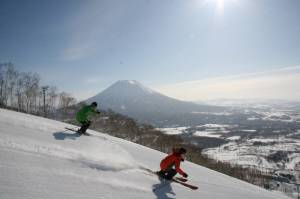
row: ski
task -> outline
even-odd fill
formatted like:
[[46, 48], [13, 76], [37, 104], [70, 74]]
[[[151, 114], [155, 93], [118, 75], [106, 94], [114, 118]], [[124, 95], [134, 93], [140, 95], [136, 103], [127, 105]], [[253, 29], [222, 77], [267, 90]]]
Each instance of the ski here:
[[198, 188], [198, 187], [184, 182], [174, 179], [171, 180], [171, 181], [182, 185], [189, 188], [193, 190], [197, 190]]
[[[158, 173], [147, 168], [141, 167], [140, 168], [148, 172], [156, 175], [160, 178], [170, 182], [174, 182], [182, 185], [193, 190], [197, 190], [198, 188], [197, 186], [189, 184], [190, 183], [186, 183], [187, 179], [179, 177], [174, 177], [174, 178], [170, 180], [163, 178], [162, 177], [158, 175]], [[163, 185], [152, 190], [155, 191], [156, 191], [166, 186], [168, 184], [163, 184]]]
[[71, 130], [69, 131], [77, 132], [77, 130], [72, 128], [65, 127], [66, 130]]
[[165, 183], [160, 186], [155, 188], [156, 189], [153, 189], [154, 192], [163, 188], [169, 184], [167, 183], [166, 182], [173, 182], [174, 182], [184, 186], [193, 190], [197, 190], [198, 188], [197, 186], [189, 184], [185, 182], [180, 181], [175, 179], [170, 180], [164, 179], [167, 181], [165, 182]]
[[176, 180], [183, 182], [187, 182], [188, 180], [188, 179], [180, 177], [175, 177]]
[[69, 130], [77, 133], [81, 135], [90, 136], [92, 135], [88, 133], [84, 133], [82, 134], [83, 133], [78, 133], [78, 130], [66, 127], [64, 128], [67, 130]]

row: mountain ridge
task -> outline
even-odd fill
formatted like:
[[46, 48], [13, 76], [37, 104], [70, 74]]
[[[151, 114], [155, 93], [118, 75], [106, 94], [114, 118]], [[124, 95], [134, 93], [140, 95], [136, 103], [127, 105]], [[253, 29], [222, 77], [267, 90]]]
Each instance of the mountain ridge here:
[[155, 117], [157, 117], [161, 120], [169, 120], [175, 115], [185, 114], [189, 114], [193, 112], [200, 111], [208, 112], [215, 111], [222, 109], [222, 108], [216, 106], [202, 105], [197, 104], [192, 102], [188, 102], [172, 98], [168, 96], [162, 94], [145, 86], [139, 82], [134, 80], [119, 80], [100, 93], [86, 100], [87, 104], [93, 101], [99, 102], [98, 103], [102, 109], [110, 109], [116, 112], [127, 115], [134, 118], [138, 120], [149, 122]]

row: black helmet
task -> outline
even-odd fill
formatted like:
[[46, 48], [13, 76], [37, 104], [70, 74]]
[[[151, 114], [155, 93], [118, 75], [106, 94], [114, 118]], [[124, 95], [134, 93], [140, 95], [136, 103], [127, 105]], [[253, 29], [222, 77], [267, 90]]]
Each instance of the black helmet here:
[[175, 147], [171, 150], [173, 150], [173, 153], [178, 154], [185, 154], [186, 153], [186, 149], [182, 147], [178, 148], [180, 147]]
[[91, 106], [93, 106], [97, 107], [97, 102], [93, 102], [92, 101]]
[[180, 154], [185, 154], [187, 152], [185, 148], [180, 148], [179, 151]]

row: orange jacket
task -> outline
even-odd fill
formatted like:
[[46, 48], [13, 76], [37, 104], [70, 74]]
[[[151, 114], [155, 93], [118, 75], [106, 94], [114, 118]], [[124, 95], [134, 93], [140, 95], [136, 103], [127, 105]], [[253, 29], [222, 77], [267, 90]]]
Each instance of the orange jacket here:
[[163, 171], [173, 166], [174, 165], [175, 165], [175, 169], [179, 174], [183, 175], [184, 173], [185, 172], [180, 169], [180, 163], [182, 159], [181, 155], [176, 153], [171, 153], [173, 154], [170, 154], [161, 161], [160, 166], [161, 170], [163, 170]]

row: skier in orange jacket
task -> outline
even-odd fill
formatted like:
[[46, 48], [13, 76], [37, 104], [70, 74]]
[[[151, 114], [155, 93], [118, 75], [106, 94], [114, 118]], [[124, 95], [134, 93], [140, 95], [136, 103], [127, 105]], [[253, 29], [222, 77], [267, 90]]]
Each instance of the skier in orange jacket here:
[[187, 178], [188, 176], [185, 172], [181, 170], [180, 165], [181, 161], [184, 161], [182, 155], [186, 153], [186, 149], [184, 148], [173, 148], [173, 152], [166, 157], [161, 161], [160, 166], [161, 170], [158, 173], [159, 176], [163, 178], [171, 180], [174, 176], [178, 173], [184, 177]]

